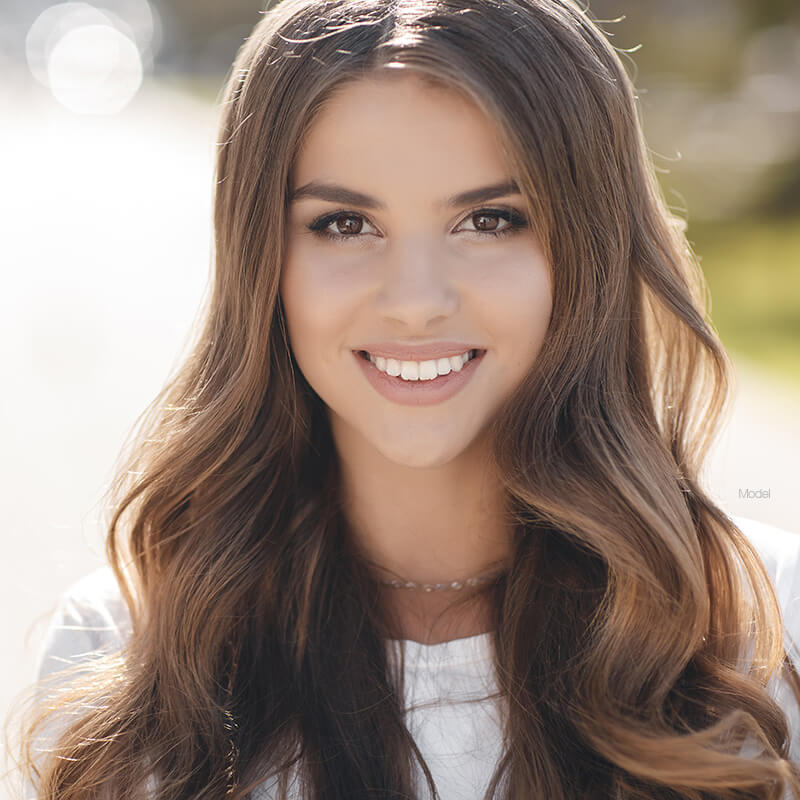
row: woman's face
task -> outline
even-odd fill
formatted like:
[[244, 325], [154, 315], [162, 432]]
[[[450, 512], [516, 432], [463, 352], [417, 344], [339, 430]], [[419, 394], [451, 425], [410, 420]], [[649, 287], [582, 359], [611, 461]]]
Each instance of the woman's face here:
[[[346, 84], [321, 111], [299, 151], [291, 183], [293, 193], [309, 184], [341, 187], [364, 196], [344, 200], [324, 199], [309, 191], [291, 202], [287, 254], [281, 279], [281, 295], [294, 356], [307, 381], [327, 406], [336, 446], [371, 447], [393, 463], [417, 467], [442, 465], [459, 456], [475, 442], [538, 356], [553, 308], [551, 272], [541, 246], [527, 221], [522, 196], [513, 191], [451, 204], [447, 200], [464, 192], [508, 183], [513, 178], [504, 159], [495, 126], [469, 100], [450, 90], [431, 87], [412, 74], [395, 72]], [[406, 391], [402, 398], [381, 393], [369, 376], [374, 366], [355, 351], [401, 349], [431, 343], [434, 352], [416, 361], [437, 360], [455, 349], [440, 342], [485, 350], [485, 355], [463, 368], [466, 381], [449, 397], [429, 399], [436, 380], [405, 383], [400, 376], [374, 375]]]

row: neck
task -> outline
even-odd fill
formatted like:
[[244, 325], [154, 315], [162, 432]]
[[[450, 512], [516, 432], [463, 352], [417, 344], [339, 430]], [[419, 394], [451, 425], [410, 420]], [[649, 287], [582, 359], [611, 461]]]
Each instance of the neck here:
[[511, 526], [505, 510], [505, 496], [487, 466], [489, 460], [483, 451], [476, 449], [445, 465], [425, 468], [412, 468], [386, 460], [372, 448], [354, 443], [340, 449], [344, 505], [357, 551], [376, 571], [378, 580], [394, 579], [422, 584], [450, 583], [494, 573], [509, 561], [511, 550]]
[[452, 596], [443, 596], [447, 593], [399, 593], [395, 590], [389, 589], [383, 594], [383, 603], [388, 612], [390, 622], [391, 638], [418, 642], [425, 644], [434, 644], [473, 636], [491, 631], [494, 627], [492, 608], [486, 595], [474, 595], [470, 598], [459, 598], [456, 605]]

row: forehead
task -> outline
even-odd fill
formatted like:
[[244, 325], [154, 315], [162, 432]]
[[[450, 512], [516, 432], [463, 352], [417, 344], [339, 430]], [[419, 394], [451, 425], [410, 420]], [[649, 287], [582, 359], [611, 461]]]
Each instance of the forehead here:
[[328, 97], [310, 126], [298, 152], [293, 173], [295, 185], [312, 180], [339, 180], [349, 176], [420, 179], [453, 181], [456, 172], [465, 175], [459, 183], [471, 180], [495, 180], [509, 172], [503, 153], [501, 127], [462, 91], [432, 83], [423, 76], [410, 70], [386, 70], [342, 84]]

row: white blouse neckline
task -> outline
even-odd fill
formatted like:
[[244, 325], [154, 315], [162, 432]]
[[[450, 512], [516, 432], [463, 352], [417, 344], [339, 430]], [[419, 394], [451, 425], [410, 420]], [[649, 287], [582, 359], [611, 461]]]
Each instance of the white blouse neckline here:
[[429, 644], [409, 639], [388, 639], [388, 645], [395, 648], [402, 647], [405, 651], [405, 660], [420, 665], [435, 666], [452, 666], [472, 664], [485, 664], [491, 662], [493, 656], [492, 651], [492, 638], [493, 632], [489, 631], [475, 635]]

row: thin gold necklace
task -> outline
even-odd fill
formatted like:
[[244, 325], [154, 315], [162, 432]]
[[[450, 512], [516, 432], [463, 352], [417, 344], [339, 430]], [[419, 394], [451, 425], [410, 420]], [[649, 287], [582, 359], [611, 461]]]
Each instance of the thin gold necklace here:
[[402, 589], [418, 589], [427, 592], [443, 590], [458, 590], [468, 587], [490, 582], [503, 572], [495, 572], [489, 575], [477, 577], [473, 577], [462, 581], [455, 581], [440, 583], [418, 583], [413, 581], [393, 579], [389, 580], [382, 579], [380, 582], [385, 585], [395, 588]]

